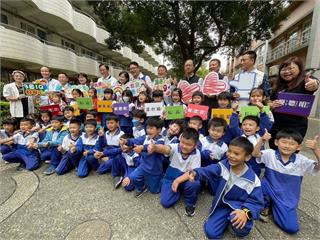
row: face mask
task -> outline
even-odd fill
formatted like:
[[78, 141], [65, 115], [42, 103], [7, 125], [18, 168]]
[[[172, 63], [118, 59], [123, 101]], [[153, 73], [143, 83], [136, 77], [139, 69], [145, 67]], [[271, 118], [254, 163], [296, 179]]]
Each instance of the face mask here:
[[130, 98], [126, 96], [125, 96], [123, 97], [122, 98], [124, 103], [128, 103], [130, 100]]
[[134, 127], [135, 125], [135, 127], [139, 125], [140, 124], [139, 120], [135, 119], [132, 119], [132, 123]]

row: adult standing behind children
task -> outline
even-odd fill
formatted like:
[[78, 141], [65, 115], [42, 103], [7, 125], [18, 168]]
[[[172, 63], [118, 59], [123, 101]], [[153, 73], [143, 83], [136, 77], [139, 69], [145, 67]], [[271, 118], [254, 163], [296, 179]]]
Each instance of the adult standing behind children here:
[[184, 76], [183, 80], [187, 81], [190, 84], [197, 83], [201, 84], [199, 85], [201, 86], [203, 82], [203, 79], [195, 74], [194, 69], [195, 69], [193, 60], [191, 59], [189, 59], [185, 61], [184, 66]]
[[278, 132], [279, 131], [284, 128], [298, 131], [304, 139], [308, 126], [308, 121], [307, 117], [297, 116], [280, 113], [275, 112], [274, 110], [281, 105], [277, 98], [279, 92], [285, 92], [305, 94], [313, 94], [319, 87], [319, 80], [308, 77], [305, 72], [303, 63], [301, 59], [297, 57], [291, 57], [280, 65], [279, 71], [279, 75], [272, 90], [272, 93], [270, 98], [272, 101], [270, 105], [273, 111], [274, 119], [274, 123], [271, 132], [272, 137], [269, 142], [270, 148], [276, 149], [276, 146], [274, 144], [275, 137]]
[[40, 105], [49, 105], [49, 98], [48, 96], [50, 92], [57, 92], [61, 90], [61, 85], [59, 81], [51, 77], [51, 72], [50, 68], [46, 66], [42, 66], [40, 69], [40, 74], [41, 72], [42, 79], [46, 80], [47, 94], [44, 96], [40, 96]]
[[102, 63], [99, 66], [99, 70], [102, 76], [98, 79], [98, 83], [103, 83], [105, 88], [111, 88], [115, 86], [116, 86], [117, 82], [118, 82], [116, 78], [115, 78], [109, 74], [109, 66], [106, 65]]
[[33, 99], [32, 97], [26, 97], [24, 94], [23, 86], [23, 82], [26, 76], [24, 72], [18, 70], [14, 70], [12, 74], [12, 79], [13, 77], [14, 82], [4, 85], [3, 91], [3, 95], [10, 104], [10, 112], [11, 116], [18, 119], [18, 120], [21, 119], [29, 114], [34, 112], [34, 108]]

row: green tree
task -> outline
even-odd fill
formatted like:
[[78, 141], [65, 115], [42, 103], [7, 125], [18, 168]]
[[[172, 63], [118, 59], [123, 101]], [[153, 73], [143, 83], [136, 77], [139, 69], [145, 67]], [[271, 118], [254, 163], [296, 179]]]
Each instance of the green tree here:
[[270, 37], [272, 32], [276, 30], [279, 26], [280, 21], [284, 19], [287, 15], [284, 5], [285, 0], [279, 1], [154, 1], [107, 1], [88, 1], [89, 5], [93, 6], [95, 12], [100, 18], [103, 24], [111, 35], [106, 41], [107, 46], [111, 49], [118, 49], [123, 46], [128, 45], [137, 53], [141, 53], [144, 48], [144, 43], [154, 47], [157, 53], [162, 53], [173, 63], [173, 67], [181, 72], [185, 60], [190, 58], [194, 60], [197, 71], [200, 67], [202, 62], [208, 60], [212, 54], [217, 52], [219, 49], [246, 48], [248, 47], [252, 39], [257, 39], [264, 40]]

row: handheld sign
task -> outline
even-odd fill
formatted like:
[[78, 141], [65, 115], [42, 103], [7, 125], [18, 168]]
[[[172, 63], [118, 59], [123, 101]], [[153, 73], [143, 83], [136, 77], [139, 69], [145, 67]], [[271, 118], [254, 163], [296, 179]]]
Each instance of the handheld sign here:
[[227, 90], [228, 90], [228, 84], [225, 80], [219, 79], [219, 77], [218, 73], [214, 72], [210, 72], [204, 79], [202, 86], [202, 90], [203, 94], [208, 95], [216, 95]]
[[215, 108], [217, 109], [212, 109], [211, 112], [211, 116], [212, 118], [216, 117], [225, 119], [228, 125], [230, 124], [230, 118], [232, 114], [233, 110], [231, 109], [223, 109]]
[[202, 119], [203, 120], [207, 120], [208, 116], [208, 111], [209, 107], [207, 106], [191, 104], [189, 104], [187, 108], [186, 118], [187, 117], [189, 117], [190, 118], [197, 115], [198, 117], [199, 115]]
[[71, 93], [73, 91], [71, 90], [78, 89], [82, 92], [85, 97], [89, 96], [88, 95], [89, 87], [86, 85], [71, 85], [70, 88]]
[[98, 100], [97, 103], [97, 112], [113, 112], [112, 103], [114, 103], [110, 100]]
[[278, 107], [280, 108], [275, 108], [274, 112], [282, 113], [299, 116], [308, 117], [310, 114], [315, 97], [314, 95], [305, 94], [289, 93], [284, 92], [278, 94], [278, 100], [280, 100], [283, 105], [284, 106]]
[[80, 116], [80, 110], [78, 104], [72, 104], [71, 106], [74, 110], [74, 116]]
[[163, 103], [145, 103], [145, 111], [148, 117], [149, 116], [161, 116], [163, 112]]
[[[240, 108], [240, 113], [241, 117], [240, 118], [240, 122], [242, 122], [244, 117], [249, 115], [254, 116], [259, 116], [260, 112], [259, 108], [256, 106], [244, 106]], [[268, 114], [270, 113], [270, 107], [268, 106], [264, 106], [263, 108], [265, 113]]]
[[45, 90], [46, 92], [46, 87], [44, 85], [31, 83], [24, 83], [23, 86], [24, 90], [24, 94], [27, 96], [34, 96], [38, 95], [42, 96], [46, 95]]
[[169, 106], [165, 107], [165, 111], [167, 112], [167, 116], [166, 118], [167, 120], [182, 119], [184, 118], [184, 109], [182, 105], [180, 106]]
[[113, 104], [113, 110], [114, 114], [118, 115], [122, 115], [129, 114], [129, 103], [117, 103]]
[[252, 88], [255, 86], [256, 78], [257, 73], [253, 72], [243, 72], [238, 75], [238, 78], [231, 81], [229, 81], [230, 86], [231, 86], [235, 87], [237, 92], [239, 93], [241, 101], [242, 100], [248, 100], [249, 98], [249, 94]]
[[146, 83], [142, 80], [133, 80], [131, 81], [130, 81], [126, 84], [125, 89], [128, 88], [132, 92], [133, 96], [138, 96], [139, 92], [145, 90], [145, 88], [143, 84]]
[[179, 80], [178, 88], [180, 88], [182, 92], [182, 100], [185, 104], [189, 104], [189, 103], [192, 98], [192, 96], [193, 92], [198, 91], [200, 91], [201, 88], [199, 84], [198, 83], [194, 83], [190, 85], [187, 81], [183, 80], [181, 80], [180, 82]]
[[79, 109], [84, 109], [91, 110], [93, 107], [93, 102], [91, 97], [80, 97], [76, 99], [77, 103], [79, 107]]
[[52, 105], [40, 106], [39, 109], [41, 111], [49, 111], [51, 112], [53, 116], [58, 115], [62, 112], [61, 111], [59, 104], [56, 104]]
[[153, 90], [162, 90], [164, 95], [166, 96], [170, 96], [171, 95], [171, 91], [170, 89], [171, 83], [170, 79], [162, 78], [157, 78], [153, 80]]

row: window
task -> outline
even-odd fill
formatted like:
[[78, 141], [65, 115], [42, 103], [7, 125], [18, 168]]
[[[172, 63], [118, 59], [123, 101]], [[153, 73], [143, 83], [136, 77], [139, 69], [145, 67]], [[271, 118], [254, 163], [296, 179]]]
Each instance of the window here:
[[301, 42], [303, 45], [308, 43], [310, 39], [311, 29], [311, 21], [309, 21], [305, 23], [303, 29]]
[[40, 39], [45, 40], [46, 40], [46, 32], [43, 31], [39, 29], [37, 29], [37, 35]]
[[36, 32], [34, 27], [23, 22], [21, 22], [21, 29], [22, 29], [28, 32], [35, 34]]
[[8, 24], [8, 17], [6, 15], [2, 14], [1, 15], [1, 23]]
[[297, 29], [293, 30], [293, 31], [289, 33], [287, 45], [287, 51], [290, 52], [294, 50], [297, 46], [299, 43], [299, 34]]
[[64, 41], [62, 38], [61, 43], [62, 45], [73, 50], [75, 50], [75, 45], [70, 42]]

